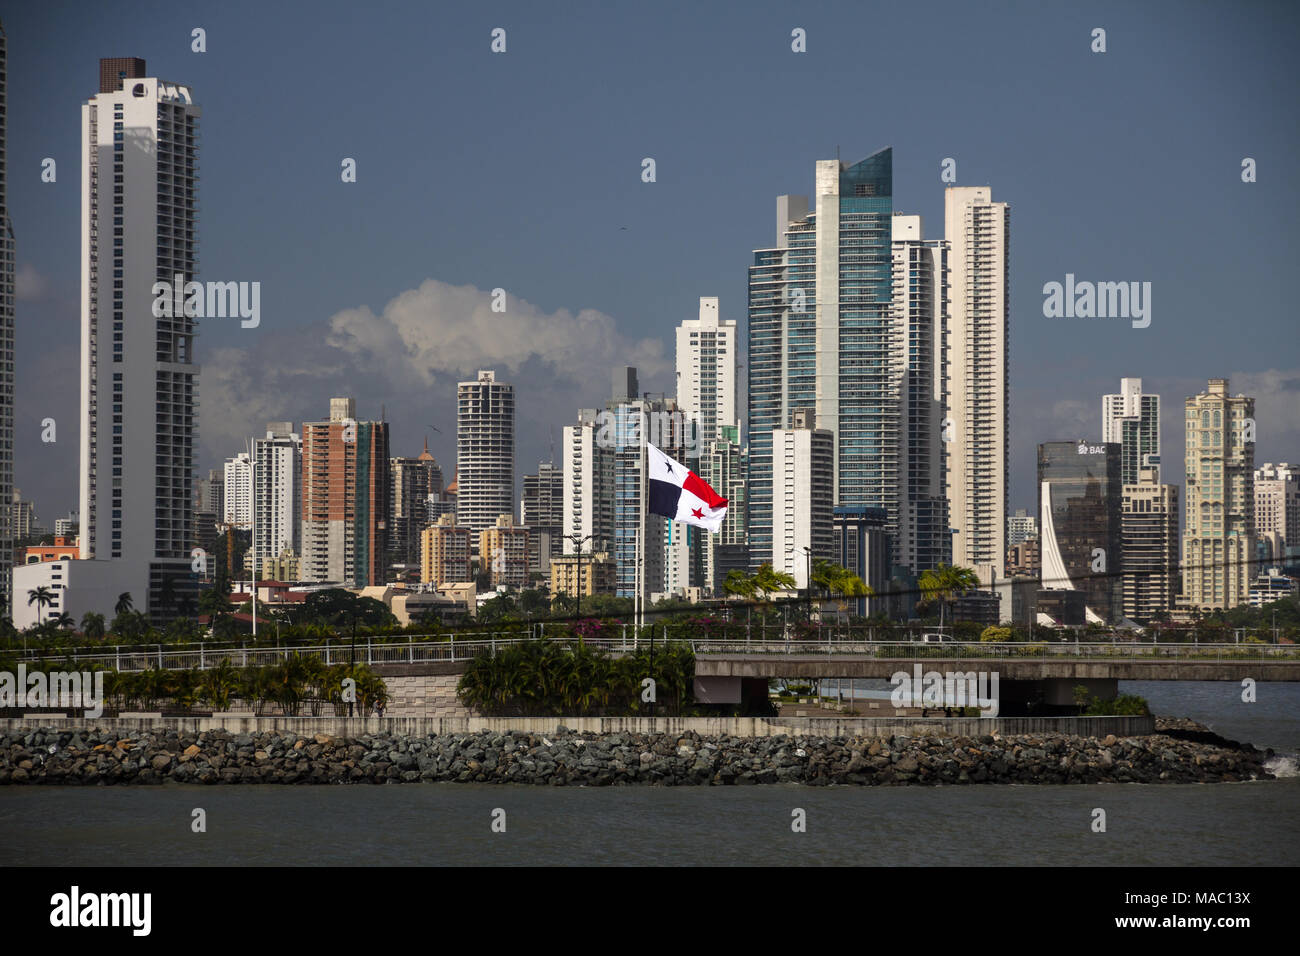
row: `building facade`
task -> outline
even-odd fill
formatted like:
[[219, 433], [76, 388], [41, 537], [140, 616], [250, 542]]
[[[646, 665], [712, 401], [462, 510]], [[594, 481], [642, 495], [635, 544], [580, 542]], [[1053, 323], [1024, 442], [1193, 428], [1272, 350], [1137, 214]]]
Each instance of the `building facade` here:
[[7, 203], [7, 34], [0, 23], [0, 608], [9, 607], [12, 590], [12, 568], [14, 544], [17, 538], [12, 504], [14, 500], [13, 474], [15, 374], [15, 240]]
[[1186, 514], [1182, 551], [1184, 596], [1188, 606], [1205, 610], [1233, 608], [1246, 602], [1256, 570], [1254, 467], [1254, 398], [1230, 395], [1228, 379], [1209, 379], [1207, 390], [1185, 400], [1185, 458]]
[[1025, 509], [1017, 509], [1015, 513], [1007, 518], [1007, 540], [1009, 548], [1024, 541], [1038, 537], [1038, 520], [1036, 516], [1027, 514]]
[[1182, 590], [1179, 572], [1180, 533], [1181, 535], [1179, 486], [1159, 483], [1159, 468], [1153, 465], [1139, 469], [1137, 483], [1123, 485], [1122, 516], [1123, 615], [1144, 625], [1162, 613], [1172, 611]]
[[112, 579], [112, 588], [131, 593], [135, 604], [160, 624], [171, 612], [161, 601], [165, 590], [176, 594], [197, 587], [191, 573], [193, 464], [198, 373], [194, 352], [197, 310], [187, 298], [196, 275], [198, 109], [189, 88], [147, 76], [143, 59], [116, 58], [100, 60], [100, 90], [82, 106], [80, 515], [82, 556], [89, 563], [109, 562], [111, 570], [80, 568], [76, 573]]
[[1300, 561], [1300, 469], [1283, 461], [1279, 464], [1265, 463], [1254, 474], [1256, 533], [1265, 559], [1279, 565], [1288, 565]]
[[946, 339], [948, 295], [948, 244], [946, 240], [925, 241], [921, 216], [895, 214], [892, 219], [892, 300], [894, 367], [897, 376], [899, 451], [897, 518], [892, 529], [893, 566], [912, 576], [952, 561], [946, 474], [948, 452], [945, 446], [947, 361]]
[[835, 453], [833, 499], [837, 504], [886, 508], [892, 525], [898, 520], [899, 400], [893, 360], [892, 313], [892, 150], [886, 147], [854, 165], [830, 159], [816, 163], [814, 208], [810, 215], [807, 197], [781, 196], [777, 203], [777, 245], [756, 251], [749, 275], [748, 407], [750, 492], [749, 507], [751, 566], [785, 561], [774, 535], [774, 511], [779, 482], [774, 478], [773, 431], [790, 428], [794, 409], [812, 409], [819, 427], [830, 432]]
[[421, 532], [421, 581], [439, 586], [451, 583], [474, 582], [474, 577], [471, 562], [473, 547], [472, 541], [473, 535], [469, 528], [457, 525], [455, 515], [444, 514], [433, 524]]
[[301, 572], [303, 581], [340, 583], [354, 588], [384, 584], [388, 503], [390, 487], [388, 423], [356, 420], [354, 398], [331, 398], [329, 421], [304, 422], [302, 434], [302, 549]]
[[253, 441], [253, 533], [251, 542], [254, 555], [254, 566], [259, 576], [267, 576], [266, 568], [279, 562], [282, 566], [286, 552], [293, 556], [301, 554], [302, 499], [302, 441], [290, 422], [272, 422], [267, 424], [266, 437]]
[[252, 460], [249, 452], [240, 452], [225, 461], [223, 467], [223, 521], [241, 527], [250, 527], [252, 518]]
[[1120, 393], [1103, 395], [1102, 441], [1121, 444], [1122, 451], [1122, 479], [1125, 485], [1139, 484], [1141, 468], [1155, 468], [1155, 483], [1159, 484], [1160, 452], [1160, 401], [1158, 395], [1143, 394], [1141, 378], [1122, 378]]
[[561, 543], [563, 555], [612, 548], [614, 523], [614, 450], [612, 436], [602, 427], [604, 420], [596, 409], [580, 409], [577, 423], [563, 428], [563, 449], [562, 468], [563, 490]]
[[494, 370], [479, 371], [477, 379], [458, 383], [457, 396], [457, 468], [458, 476], [457, 521], [475, 533], [494, 525], [498, 515], [514, 513], [515, 441], [515, 397], [513, 385], [497, 382]]
[[421, 535], [424, 528], [442, 514], [443, 480], [442, 469], [429, 451], [426, 439], [421, 453], [415, 457], [395, 457], [390, 460], [391, 489], [388, 520], [390, 549], [400, 563], [416, 564], [420, 562]]
[[818, 559], [834, 560], [833, 520], [835, 509], [832, 493], [835, 462], [834, 438], [830, 430], [817, 427], [816, 416], [809, 408], [794, 411], [790, 428], [775, 429], [772, 433], [773, 521], [773, 569], [792, 575], [800, 590], [809, 588], [810, 565]]
[[1038, 479], [1041, 506], [1040, 517], [1042, 585], [1045, 590], [1078, 590], [1085, 594], [1088, 621], [1111, 622], [1119, 620], [1123, 610], [1120, 456], [1119, 444], [1071, 441], [1042, 443], [1038, 447]]
[[947, 481], [954, 565], [973, 568], [1001, 567], [1006, 557], [1005, 523], [1009, 497], [1009, 275], [1010, 209], [1006, 202], [992, 202], [990, 187], [948, 187], [945, 191], [945, 235], [949, 243], [948, 366], [947, 388], [949, 428]]
[[695, 445], [702, 447], [718, 438], [722, 428], [739, 425], [736, 408], [738, 339], [737, 321], [720, 319], [718, 297], [701, 297], [699, 301], [699, 318], [684, 320], [676, 329], [677, 403], [684, 415], [698, 425]]
[[498, 515], [493, 527], [479, 531], [479, 552], [483, 572], [489, 574], [491, 588], [496, 589], [503, 587], [521, 590], [528, 586], [529, 576], [529, 547], [530, 529], [516, 525], [511, 514]]
[[523, 476], [523, 491], [520, 503], [520, 523], [529, 529], [529, 570], [548, 576], [550, 560], [563, 552], [565, 470], [551, 462], [539, 462], [537, 473]]

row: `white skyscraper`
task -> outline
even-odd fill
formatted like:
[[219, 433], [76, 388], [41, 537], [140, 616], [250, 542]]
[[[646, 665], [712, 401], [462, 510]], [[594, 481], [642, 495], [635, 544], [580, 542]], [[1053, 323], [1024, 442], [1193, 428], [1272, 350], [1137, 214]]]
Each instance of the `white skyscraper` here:
[[563, 488], [562, 529], [564, 554], [578, 554], [577, 543], [591, 537], [582, 546], [583, 553], [601, 550], [612, 546], [614, 522], [614, 449], [610, 443], [601, 444], [600, 425], [596, 408], [579, 410], [578, 423], [563, 428], [563, 454], [562, 458]]
[[948, 258], [947, 240], [924, 240], [921, 216], [894, 214], [892, 221], [892, 318], [893, 362], [898, 398], [898, 451], [896, 519], [897, 531], [893, 543], [893, 564], [915, 575], [951, 561], [951, 542], [945, 473], [946, 451], [943, 439], [946, 411], [947, 354], [946, 349]]
[[496, 382], [494, 371], [479, 371], [476, 380], [459, 382], [457, 401], [457, 465], [458, 479], [457, 520], [459, 525], [469, 528], [476, 543], [479, 531], [495, 527], [498, 516], [514, 514], [515, 398], [513, 385]]
[[718, 437], [720, 428], [739, 424], [736, 414], [737, 358], [737, 321], [719, 318], [719, 298], [702, 296], [699, 301], [699, 318], [684, 320], [676, 330], [677, 405], [687, 419], [699, 423], [698, 440], [701, 448]]
[[1009, 457], [1009, 299], [1008, 294], [1010, 217], [1009, 204], [992, 202], [990, 187], [947, 187], [945, 194], [945, 236], [949, 243], [948, 370], [948, 457], [947, 480], [954, 565], [976, 569], [983, 579], [991, 566], [999, 576], [1005, 566]]
[[80, 480], [81, 552], [87, 566], [75, 568], [68, 587], [76, 595], [80, 578], [108, 604], [86, 608], [111, 612], [116, 591], [130, 591], [136, 609], [147, 609], [156, 621], [170, 612], [161, 602], [165, 579], [175, 595], [193, 585], [190, 550], [193, 544], [191, 497], [198, 372], [194, 359], [195, 318], [156, 309], [157, 283], [191, 282], [195, 278], [198, 109], [188, 88], [146, 76], [143, 59], [101, 59], [99, 92], [82, 106], [81, 233], [82, 298]]
[[266, 438], [254, 440], [254, 468], [253, 511], [255, 524], [252, 540], [256, 558], [255, 568], [260, 578], [267, 563], [280, 557], [288, 549], [300, 557], [302, 454], [301, 436], [293, 432], [291, 422], [268, 422]]
[[1120, 393], [1103, 394], [1102, 441], [1120, 444], [1122, 448], [1122, 476], [1125, 486], [1139, 483], [1141, 468], [1155, 468], [1154, 483], [1159, 484], [1160, 452], [1160, 404], [1158, 395], [1143, 394], [1141, 378], [1122, 378]]
[[248, 452], [241, 452], [225, 461], [223, 471], [225, 492], [223, 521], [239, 525], [251, 527], [252, 515], [252, 461]]
[[[810, 410], [795, 410], [792, 415], [792, 428], [774, 429], [772, 434], [774, 506], [773, 511], [773, 565], [775, 569], [792, 575], [799, 589], [807, 588], [810, 560], [832, 556], [834, 508], [832, 476], [835, 462], [833, 436], [829, 430], [816, 428], [815, 414]], [[806, 551], [811, 548], [811, 559]]]

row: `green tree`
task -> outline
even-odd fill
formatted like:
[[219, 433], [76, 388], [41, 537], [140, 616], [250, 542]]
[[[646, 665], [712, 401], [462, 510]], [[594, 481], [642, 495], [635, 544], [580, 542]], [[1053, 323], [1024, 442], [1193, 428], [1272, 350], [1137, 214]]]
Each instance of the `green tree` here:
[[945, 605], [954, 596], [975, 588], [979, 585], [978, 575], [972, 569], [941, 564], [936, 568], [922, 573], [918, 582], [920, 590], [926, 601], [938, 600], [940, 604], [940, 626], [943, 627]]
[[86, 638], [93, 640], [101, 640], [106, 634], [106, 619], [103, 614], [95, 612], [88, 612], [83, 615], [81, 622], [81, 631]]
[[129, 592], [124, 592], [119, 595], [114, 610], [115, 615], [120, 616], [133, 610], [133, 600]]
[[51, 589], [47, 586], [42, 586], [28, 590], [28, 605], [31, 606], [34, 602], [38, 607], [38, 616], [42, 613], [45, 607], [53, 602], [54, 595]]

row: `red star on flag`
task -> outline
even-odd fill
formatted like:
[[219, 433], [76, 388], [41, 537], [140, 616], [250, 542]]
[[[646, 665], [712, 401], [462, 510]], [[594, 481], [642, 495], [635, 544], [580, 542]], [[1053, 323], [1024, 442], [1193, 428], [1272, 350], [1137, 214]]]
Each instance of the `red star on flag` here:
[[692, 509], [692, 513], [693, 517], [699, 518], [703, 518], [703, 511], [700, 509]]

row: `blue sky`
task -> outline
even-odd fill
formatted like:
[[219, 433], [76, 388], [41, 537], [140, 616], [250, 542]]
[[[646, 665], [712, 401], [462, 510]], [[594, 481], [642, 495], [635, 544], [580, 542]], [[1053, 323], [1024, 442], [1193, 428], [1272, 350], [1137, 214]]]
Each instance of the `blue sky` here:
[[[9, 195], [19, 267], [16, 482], [47, 524], [77, 504], [79, 105], [95, 91], [100, 56], [142, 56], [151, 74], [190, 85], [201, 108], [200, 279], [261, 281], [261, 327], [211, 320], [200, 336], [201, 471], [216, 465], [269, 420], [325, 417], [331, 395], [355, 394], [362, 418], [388, 412], [395, 454], [416, 454], [427, 431], [439, 461], [454, 460], [454, 382], [489, 367], [519, 389], [519, 473], [532, 469], [578, 406], [603, 402], [614, 364], [639, 364], [644, 388], [671, 391], [672, 327], [696, 313], [699, 295], [720, 295], [723, 317], [745, 320], [746, 271], [753, 249], [773, 244], [775, 196], [811, 193], [815, 160], [894, 147], [894, 208], [923, 215], [930, 239], [942, 233], [942, 159], [956, 158], [958, 185], [991, 185], [995, 199], [1012, 203], [1012, 507], [1032, 507], [1036, 442], [1100, 436], [1100, 396], [1133, 375], [1163, 398], [1165, 480], [1182, 481], [1181, 401], [1216, 376], [1257, 397], [1258, 460], [1300, 459], [1300, 358], [1293, 291], [1297, 245], [1296, 6], [1238, 3], [865, 5], [861, 3], [557, 4], [242, 3], [100, 5], [48, 2], [0, 5], [9, 44]], [[1044, 319], [1042, 286], [1069, 273], [1086, 280], [1152, 282], [1152, 326], [1135, 330], [1124, 320]], [[502, 286], [511, 298], [505, 317], [487, 309], [488, 291]], [[58, 182], [40, 183], [41, 159], [58, 159]], [[358, 182], [340, 182], [341, 158], [357, 159]], [[42, 418], [58, 420], [58, 442], [40, 442]], [[1242, 157], [1257, 160], [1258, 182], [1241, 183]], [[507, 53], [490, 53], [492, 28], [506, 29]], [[207, 53], [190, 52], [192, 28], [207, 30]], [[1092, 28], [1106, 29], [1107, 53], [1090, 52]], [[790, 51], [793, 28], [807, 30], [807, 54]], [[656, 159], [657, 183], [640, 181], [642, 158]]]

